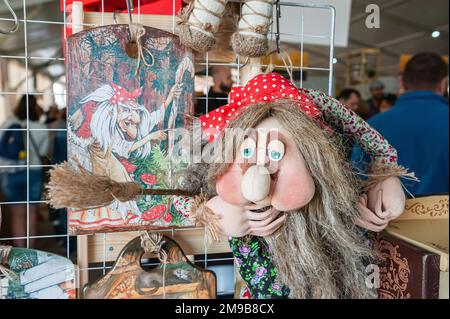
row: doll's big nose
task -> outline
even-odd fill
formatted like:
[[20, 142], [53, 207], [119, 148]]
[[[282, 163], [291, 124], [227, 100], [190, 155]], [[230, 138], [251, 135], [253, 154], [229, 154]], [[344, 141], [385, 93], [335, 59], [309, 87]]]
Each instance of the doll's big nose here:
[[266, 198], [269, 194], [271, 181], [270, 174], [267, 168], [259, 165], [255, 165], [248, 168], [245, 173], [242, 180], [241, 186], [241, 190], [243, 197], [249, 201], [254, 202], [259, 202]]

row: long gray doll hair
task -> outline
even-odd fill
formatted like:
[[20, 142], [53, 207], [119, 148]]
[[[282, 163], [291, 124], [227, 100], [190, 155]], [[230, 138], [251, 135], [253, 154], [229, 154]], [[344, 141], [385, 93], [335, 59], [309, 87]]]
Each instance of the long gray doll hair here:
[[[362, 239], [358, 234], [354, 221], [358, 214], [356, 207], [359, 183], [339, 150], [340, 143], [321, 127], [315, 120], [308, 117], [288, 101], [280, 101], [275, 103], [256, 105], [248, 108], [234, 121], [230, 124], [229, 128], [253, 128], [266, 118], [273, 117], [290, 133], [304, 159], [315, 184], [316, 192], [311, 202], [299, 210], [288, 212], [286, 222], [277, 233], [264, 239], [270, 249], [272, 260], [278, 271], [277, 279], [290, 288], [290, 298], [369, 298], [375, 296], [373, 289], [366, 286], [365, 261], [371, 259], [372, 253], [363, 243]], [[196, 165], [196, 175], [191, 175], [192, 188], [202, 187], [210, 197], [214, 195], [216, 181], [229, 167], [230, 163], [217, 163], [206, 165]], [[212, 147], [221, 143], [223, 152], [233, 152], [235, 157], [236, 144], [231, 148], [229, 143], [225, 143], [225, 136], [221, 135], [213, 142]]]

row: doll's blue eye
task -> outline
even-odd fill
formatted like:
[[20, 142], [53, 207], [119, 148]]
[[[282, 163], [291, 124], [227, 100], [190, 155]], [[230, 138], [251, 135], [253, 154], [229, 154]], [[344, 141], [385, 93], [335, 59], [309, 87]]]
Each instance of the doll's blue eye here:
[[254, 152], [254, 150], [252, 148], [248, 147], [243, 149], [242, 150], [242, 156], [247, 159], [251, 157], [252, 157], [252, 156]]
[[280, 161], [282, 158], [283, 154], [280, 152], [273, 150], [269, 150], [268, 153], [269, 153], [268, 156], [269, 154], [269, 159], [273, 161]]

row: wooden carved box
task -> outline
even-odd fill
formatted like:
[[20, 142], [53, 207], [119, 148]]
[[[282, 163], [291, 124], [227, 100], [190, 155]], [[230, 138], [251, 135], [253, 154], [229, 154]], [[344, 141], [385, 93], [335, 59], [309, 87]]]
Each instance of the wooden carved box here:
[[405, 212], [400, 218], [390, 223], [389, 227], [383, 232], [376, 236], [375, 247], [381, 259], [379, 263], [380, 277], [380, 287], [378, 291], [379, 297], [385, 299], [424, 299], [449, 298], [448, 256], [449, 224], [448, 218], [449, 210], [449, 196], [431, 196], [407, 200]]
[[382, 233], [377, 238], [375, 248], [380, 255], [381, 261], [379, 264], [380, 274], [380, 287], [378, 290], [378, 296], [382, 299], [433, 299], [438, 298], [439, 290], [439, 256], [386, 233]]

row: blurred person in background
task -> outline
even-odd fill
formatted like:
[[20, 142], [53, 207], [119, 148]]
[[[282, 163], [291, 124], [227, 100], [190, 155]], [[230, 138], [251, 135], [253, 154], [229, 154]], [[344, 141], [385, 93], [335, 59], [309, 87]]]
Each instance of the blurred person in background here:
[[[67, 126], [66, 119], [66, 108], [57, 111], [58, 112], [54, 120], [48, 127], [55, 130], [50, 132], [50, 146], [49, 153], [51, 160], [51, 164], [54, 165], [59, 164], [67, 160], [67, 134], [66, 130]], [[53, 209], [52, 207], [48, 206], [50, 220], [51, 220], [57, 235], [65, 234], [67, 231], [67, 218], [66, 209]], [[59, 245], [64, 251], [67, 247], [67, 237], [64, 236], [58, 239]], [[70, 245], [69, 249], [72, 253], [75, 249], [75, 241], [70, 239]]]
[[[422, 196], [434, 194], [447, 194], [449, 190], [449, 109], [448, 100], [444, 97], [448, 84], [448, 66], [440, 56], [434, 53], [421, 53], [414, 56], [407, 64], [401, 78], [401, 85], [405, 93], [398, 98], [394, 106], [389, 110], [370, 119], [368, 123], [385, 137], [398, 152], [398, 164], [415, 173], [420, 182], [402, 181], [411, 195], [416, 196]], [[361, 169], [367, 159], [360, 148], [354, 147], [352, 155], [352, 162]]]
[[[60, 145], [56, 144], [57, 140], [56, 137], [62, 134], [66, 137], [66, 133], [59, 130], [66, 129], [66, 109], [59, 110], [57, 106], [51, 106], [48, 111], [46, 115], [45, 123], [50, 131], [49, 132], [49, 138], [50, 142], [49, 144], [48, 155], [51, 160], [52, 164], [55, 164], [65, 160], [65, 157], [63, 160], [54, 162], [55, 161], [54, 156], [59, 154], [54, 154], [54, 149], [56, 148], [60, 149]], [[63, 156], [66, 156], [67, 152], [65, 151]], [[58, 150], [55, 152], [59, 152]]]
[[361, 99], [361, 95], [360, 92], [354, 89], [350, 88], [346, 88], [341, 91], [341, 92], [336, 99], [349, 109], [354, 111], [355, 112], [359, 111], [358, 110]]
[[[6, 119], [0, 126], [0, 202], [11, 202], [14, 200], [8, 190], [4, 191], [4, 185], [6, 179], [10, 180], [14, 174], [24, 170], [23, 166], [26, 164], [26, 150], [24, 132], [21, 123], [17, 117], [13, 115]], [[7, 204], [2, 204], [0, 208], [3, 210], [3, 214], [6, 215], [8, 211], [8, 206], [14, 209], [13, 205]], [[0, 228], [2, 238], [3, 237], [9, 237], [12, 235], [5, 233], [6, 227]], [[4, 220], [8, 220], [7, 216]]]
[[396, 94], [388, 93], [383, 96], [379, 109], [380, 113], [381, 113], [385, 112], [389, 110], [395, 105], [397, 98]]
[[58, 120], [59, 115], [59, 111], [57, 106], [55, 105], [51, 106], [50, 106], [47, 112], [45, 112], [45, 120], [44, 124], [49, 125], [51, 125], [53, 122]]
[[199, 116], [203, 115], [226, 104], [227, 104], [227, 99], [233, 84], [232, 76], [230, 68], [226, 66], [213, 66], [210, 71], [210, 73], [213, 79], [214, 85], [210, 88], [207, 96], [204, 96], [197, 100], [196, 111], [196, 115]]
[[367, 113], [364, 118], [366, 120], [370, 118], [379, 113], [379, 108], [381, 104], [382, 99], [384, 95], [384, 90], [385, 88], [384, 83], [378, 80], [375, 80], [370, 84], [369, 88], [371, 96], [366, 102], [368, 108]]
[[365, 103], [361, 103], [361, 95], [359, 91], [355, 89], [351, 88], [346, 88], [341, 91], [341, 93], [337, 96], [337, 100], [339, 100], [345, 106], [353, 111], [361, 117], [363, 118], [367, 118], [368, 109]]
[[[49, 136], [45, 125], [38, 121], [42, 114], [42, 110], [39, 106], [35, 96], [31, 95], [23, 95], [16, 108], [12, 117], [5, 122], [4, 127], [10, 127], [13, 125], [23, 128], [27, 128], [27, 112], [28, 114], [28, 126], [30, 130], [29, 137], [29, 145], [27, 145], [27, 135], [26, 131], [15, 131], [17, 139], [22, 139], [24, 145], [23, 164], [26, 164], [27, 149], [30, 167], [29, 176], [29, 201], [32, 202], [40, 201], [43, 190], [43, 169], [38, 166], [43, 164], [43, 157], [47, 155], [49, 144]], [[1, 188], [6, 202], [10, 202], [14, 204], [5, 205], [3, 208], [7, 208], [10, 232], [12, 237], [27, 237], [27, 206], [25, 202], [27, 201], [27, 172], [26, 168], [21, 167], [5, 173], [1, 182]], [[36, 235], [37, 229], [37, 222], [39, 215], [39, 203], [30, 203], [29, 210], [29, 236]], [[26, 239], [16, 239], [13, 244], [16, 246], [26, 246]], [[34, 240], [30, 238], [30, 246], [33, 246]], [[0, 134], [6, 134], [3, 130]], [[4, 222], [8, 222], [5, 217]]]

